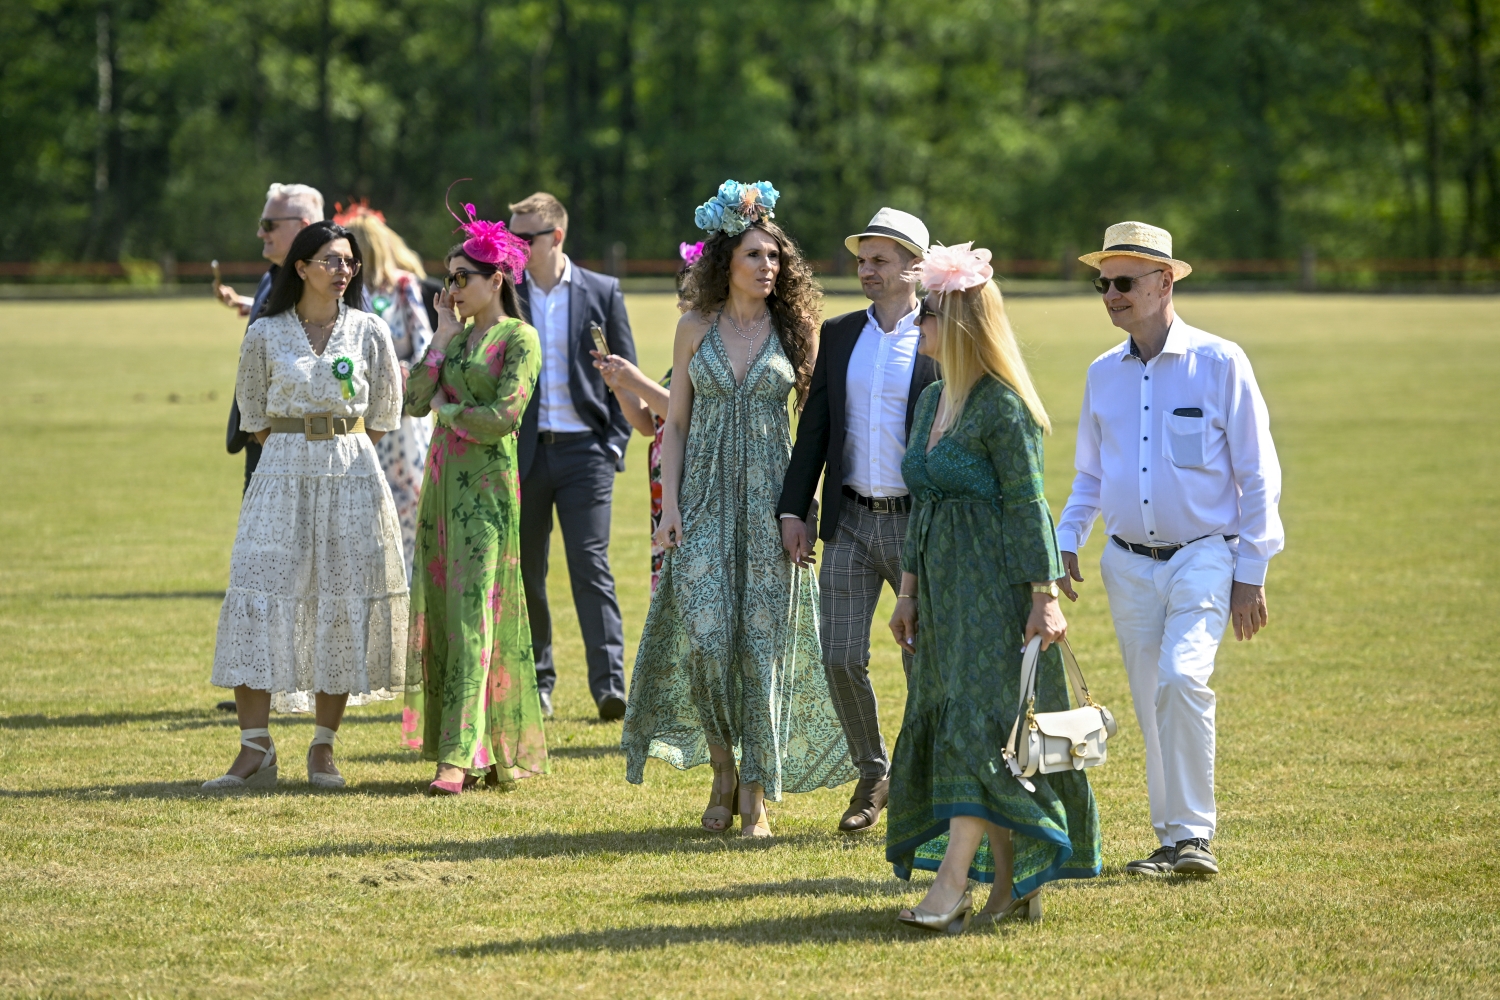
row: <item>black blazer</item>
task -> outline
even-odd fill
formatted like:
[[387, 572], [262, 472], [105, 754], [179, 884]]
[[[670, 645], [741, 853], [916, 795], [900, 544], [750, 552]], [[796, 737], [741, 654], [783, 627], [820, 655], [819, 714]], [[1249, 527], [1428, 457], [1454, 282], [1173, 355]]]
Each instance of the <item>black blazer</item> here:
[[[867, 309], [832, 318], [822, 325], [819, 352], [777, 510], [778, 519], [783, 513], [805, 518], [810, 509], [820, 471], [824, 482], [819, 536], [826, 542], [833, 540], [839, 518], [844, 473], [843, 466], [847, 411], [847, 369], [856, 343], [868, 319]], [[913, 365], [905, 419], [906, 435], [910, 434], [917, 403], [922, 391], [939, 377], [936, 362], [918, 353]]]
[[[623, 457], [632, 429], [615, 397], [607, 388], [589, 353], [595, 348], [588, 327], [595, 322], [602, 328], [611, 353], [636, 362], [633, 338], [620, 284], [617, 279], [581, 268], [574, 262], [570, 295], [569, 322], [569, 386], [572, 402], [579, 416], [604, 443], [618, 449], [617, 470], [624, 471]], [[539, 385], [523, 415], [518, 442], [519, 474], [524, 480], [534, 459], [539, 429], [539, 412], [541, 389]], [[517, 287], [523, 318], [530, 322], [530, 279], [524, 275]]]
[[[229, 454], [237, 454], [252, 440], [251, 436], [240, 429], [240, 413], [237, 403], [237, 398], [232, 394], [231, 409], [226, 434], [226, 448]], [[247, 329], [256, 321], [267, 299], [279, 268], [273, 264], [260, 280], [249, 314]]]

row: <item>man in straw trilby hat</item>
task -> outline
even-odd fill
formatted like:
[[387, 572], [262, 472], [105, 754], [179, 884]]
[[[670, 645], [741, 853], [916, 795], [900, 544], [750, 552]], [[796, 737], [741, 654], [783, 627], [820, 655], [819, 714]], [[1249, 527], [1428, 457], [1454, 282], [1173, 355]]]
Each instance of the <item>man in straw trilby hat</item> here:
[[[900, 562], [911, 501], [901, 475], [901, 463], [920, 392], [938, 377], [934, 361], [918, 354], [918, 301], [911, 266], [928, 248], [928, 229], [917, 216], [883, 207], [862, 231], [846, 238], [845, 246], [857, 259], [861, 286], [872, 306], [825, 321], [821, 330], [819, 352], [778, 507], [784, 548], [798, 565], [811, 565], [817, 518], [814, 495], [820, 473], [824, 481], [822, 538], [826, 544], [820, 577], [822, 650], [831, 696], [860, 776], [839, 828], [846, 833], [872, 829], [887, 801], [889, 758], [878, 723], [876, 698], [868, 675], [871, 624], [884, 582], [897, 591], [901, 577]], [[909, 673], [910, 655], [903, 656]]]
[[1230, 620], [1237, 639], [1250, 640], [1268, 621], [1264, 587], [1269, 560], [1284, 547], [1279, 511], [1281, 475], [1263, 399], [1245, 353], [1235, 344], [1188, 325], [1174, 314], [1173, 290], [1192, 268], [1174, 257], [1169, 232], [1135, 221], [1109, 227], [1102, 250], [1079, 258], [1101, 272], [1095, 282], [1112, 323], [1128, 332], [1127, 340], [1099, 357], [1088, 369], [1075, 455], [1076, 478], [1056, 533], [1067, 575], [1058, 584], [1075, 601], [1072, 581], [1082, 582], [1077, 553], [1100, 513], [1108, 535], [1101, 561], [1101, 571], [1146, 750], [1149, 811], [1160, 849], [1125, 867], [1129, 873], [1217, 874], [1218, 866], [1209, 844], [1215, 832], [1215, 694], [1208, 686], [1218, 645]]

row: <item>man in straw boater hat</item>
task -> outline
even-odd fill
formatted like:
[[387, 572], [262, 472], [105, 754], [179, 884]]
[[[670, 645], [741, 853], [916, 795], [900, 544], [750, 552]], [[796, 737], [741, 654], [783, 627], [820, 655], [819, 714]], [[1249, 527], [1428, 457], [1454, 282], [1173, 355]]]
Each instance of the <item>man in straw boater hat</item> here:
[[1215, 693], [1207, 686], [1219, 642], [1229, 620], [1239, 641], [1251, 639], [1268, 621], [1264, 584], [1269, 560], [1284, 547], [1279, 513], [1281, 475], [1263, 399], [1245, 353], [1235, 344], [1188, 325], [1174, 314], [1173, 289], [1192, 267], [1173, 257], [1170, 233], [1136, 221], [1109, 227], [1102, 250], [1079, 258], [1101, 272], [1094, 284], [1113, 323], [1128, 332], [1127, 340], [1096, 359], [1089, 367], [1077, 436], [1075, 482], [1056, 531], [1067, 576], [1057, 582], [1070, 599], [1077, 600], [1072, 581], [1082, 582], [1077, 553], [1100, 513], [1108, 535], [1100, 567], [1145, 746], [1150, 817], [1160, 846], [1150, 857], [1127, 864], [1127, 873], [1216, 874], [1219, 866], [1209, 846], [1217, 825], [1214, 793]]
[[[839, 828], [850, 833], [872, 829], [887, 801], [890, 761], [878, 724], [876, 698], [868, 675], [871, 624], [884, 582], [899, 593], [900, 561], [911, 504], [900, 470], [919, 395], [938, 377], [934, 361], [918, 354], [918, 302], [912, 265], [928, 248], [928, 229], [917, 216], [883, 207], [862, 231], [846, 238], [845, 247], [856, 256], [861, 286], [872, 306], [825, 321], [821, 330], [819, 352], [778, 507], [784, 548], [798, 565], [811, 566], [817, 516], [813, 493], [822, 473], [824, 562], [820, 574], [822, 651], [832, 699], [860, 777]], [[910, 654], [903, 654], [905, 669], [911, 670]]]

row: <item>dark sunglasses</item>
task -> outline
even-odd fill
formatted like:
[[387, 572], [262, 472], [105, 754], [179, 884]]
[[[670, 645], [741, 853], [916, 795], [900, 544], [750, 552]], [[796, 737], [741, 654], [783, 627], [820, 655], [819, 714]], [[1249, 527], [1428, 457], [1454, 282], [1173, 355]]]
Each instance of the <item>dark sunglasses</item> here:
[[917, 319], [918, 326], [927, 318], [939, 318], [940, 314], [929, 306], [924, 300], [918, 312]]
[[264, 217], [259, 220], [259, 231], [270, 233], [276, 229], [278, 223], [282, 221], [302, 221], [300, 217]]
[[512, 235], [529, 243], [533, 243], [538, 237], [551, 235], [555, 232], [554, 228], [542, 231], [529, 233], [521, 232], [513, 232]]
[[450, 273], [443, 278], [444, 288], [450, 290], [455, 287], [462, 289], [466, 288], [470, 277], [485, 278], [489, 276], [477, 271], [461, 269]]
[[1152, 274], [1163, 272], [1166, 269], [1157, 269], [1138, 276], [1127, 276], [1110, 279], [1101, 277], [1093, 280], [1093, 287], [1101, 294], [1107, 294], [1112, 282], [1117, 290], [1122, 293], [1129, 293], [1132, 289], [1134, 282]]

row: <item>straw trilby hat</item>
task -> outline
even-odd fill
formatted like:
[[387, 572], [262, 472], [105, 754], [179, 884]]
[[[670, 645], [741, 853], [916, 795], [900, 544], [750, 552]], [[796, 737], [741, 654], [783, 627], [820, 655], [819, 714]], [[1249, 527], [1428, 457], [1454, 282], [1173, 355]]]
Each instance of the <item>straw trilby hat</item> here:
[[881, 207], [862, 232], [848, 236], [844, 243], [849, 252], [857, 255], [859, 242], [863, 238], [881, 236], [892, 239], [920, 258], [924, 257], [929, 243], [929, 234], [926, 225], [914, 215], [887, 207]]
[[1192, 273], [1192, 268], [1188, 263], [1174, 258], [1172, 252], [1172, 235], [1166, 230], [1140, 222], [1128, 221], [1110, 226], [1105, 233], [1103, 250], [1080, 256], [1079, 260], [1089, 266], [1097, 268], [1104, 258], [1115, 256], [1127, 256], [1170, 264], [1174, 280], [1179, 280]]

